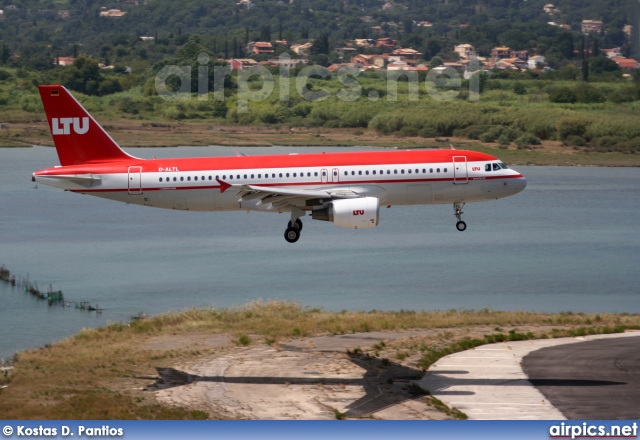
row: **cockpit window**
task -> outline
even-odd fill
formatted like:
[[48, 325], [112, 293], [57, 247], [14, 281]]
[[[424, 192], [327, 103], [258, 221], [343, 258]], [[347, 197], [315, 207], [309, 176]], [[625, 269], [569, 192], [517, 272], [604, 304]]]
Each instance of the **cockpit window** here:
[[493, 164], [493, 170], [496, 171], [500, 170], [502, 168], [498, 165], [500, 164], [494, 163]]
[[508, 168], [504, 163], [500, 162], [498, 163], [501, 168], [504, 169], [508, 169]]
[[486, 172], [490, 172], [492, 170], [491, 165], [492, 164], [486, 164], [485, 166], [485, 170]]

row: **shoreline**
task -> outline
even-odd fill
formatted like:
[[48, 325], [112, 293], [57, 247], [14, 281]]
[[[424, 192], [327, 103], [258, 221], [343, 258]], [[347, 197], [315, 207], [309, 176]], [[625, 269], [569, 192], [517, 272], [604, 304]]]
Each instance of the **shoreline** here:
[[[436, 138], [402, 137], [395, 135], [381, 135], [371, 129], [335, 128], [282, 128], [278, 126], [242, 126], [216, 125], [205, 122], [195, 122], [167, 124], [116, 119], [102, 121], [105, 130], [124, 148], [164, 148], [186, 146], [259, 147], [281, 146], [286, 147], [360, 147], [406, 149], [430, 148], [449, 149], [452, 144], [458, 149], [467, 149], [490, 154], [509, 164], [518, 165], [564, 166], [640, 167], [640, 155], [611, 152], [607, 153], [587, 152], [564, 146], [559, 141], [544, 141], [542, 145], [523, 148], [512, 145], [506, 147], [463, 138]], [[11, 124], [11, 129], [0, 136], [0, 148], [27, 148], [33, 146], [54, 146], [45, 120], [39, 122]]]

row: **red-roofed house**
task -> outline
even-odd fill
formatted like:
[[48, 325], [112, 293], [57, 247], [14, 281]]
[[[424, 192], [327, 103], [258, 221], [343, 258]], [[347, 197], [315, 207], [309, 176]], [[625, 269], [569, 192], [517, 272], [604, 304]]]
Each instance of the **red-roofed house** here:
[[613, 58], [613, 60], [617, 63], [621, 70], [629, 70], [633, 69], [638, 68], [640, 67], [640, 63], [634, 59], [628, 58]]
[[382, 55], [374, 55], [360, 54], [352, 57], [351, 62], [352, 64], [359, 65], [363, 67], [371, 67], [384, 68], [385, 64], [385, 60], [389, 57]]
[[248, 48], [253, 55], [268, 54], [274, 53], [274, 48], [270, 42], [248, 42]]
[[237, 59], [233, 59], [227, 60], [227, 61], [231, 68], [232, 69], [236, 69], [240, 70], [258, 65], [256, 61], [252, 59], [241, 59], [235, 58]]
[[508, 47], [496, 47], [492, 49], [491, 55], [491, 59], [496, 60], [508, 58], [510, 57], [511, 49]]
[[380, 38], [376, 40], [376, 47], [383, 47], [394, 48], [398, 40], [394, 40], [390, 38], [386, 37], [387, 38]]
[[343, 67], [348, 68], [356, 69], [357, 68], [354, 64], [350, 63], [336, 63], [338, 64], [333, 64], [326, 69], [331, 73], [333, 73]]
[[72, 65], [75, 60], [75, 58], [71, 57], [58, 57], [54, 59], [53, 64], [59, 65], [62, 66], [68, 66]]
[[421, 53], [416, 50], [409, 48], [400, 48], [394, 50], [391, 55], [396, 56], [400, 56], [405, 60], [419, 60], [422, 55], [422, 53]]

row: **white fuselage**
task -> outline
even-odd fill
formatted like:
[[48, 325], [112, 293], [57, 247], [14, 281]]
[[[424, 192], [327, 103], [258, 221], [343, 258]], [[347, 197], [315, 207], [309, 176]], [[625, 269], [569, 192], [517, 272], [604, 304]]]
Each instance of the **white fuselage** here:
[[[526, 185], [526, 180], [518, 172], [500, 166], [499, 160], [471, 162], [466, 161], [430, 163], [283, 167], [279, 168], [205, 169], [189, 171], [180, 171], [179, 167], [158, 167], [157, 171], [148, 171], [139, 166], [123, 166], [122, 172], [100, 172], [100, 167], [95, 167], [90, 179], [76, 180], [37, 175], [36, 181], [68, 190], [123, 202], [161, 208], [203, 211], [246, 210], [274, 210], [267, 205], [254, 201], [240, 201], [236, 191], [221, 191], [219, 180], [235, 185], [255, 185], [302, 189], [320, 189], [340, 191], [351, 191], [363, 196], [379, 198], [381, 205], [443, 204], [477, 202], [505, 197], [521, 191]], [[76, 176], [86, 176], [85, 172]]]

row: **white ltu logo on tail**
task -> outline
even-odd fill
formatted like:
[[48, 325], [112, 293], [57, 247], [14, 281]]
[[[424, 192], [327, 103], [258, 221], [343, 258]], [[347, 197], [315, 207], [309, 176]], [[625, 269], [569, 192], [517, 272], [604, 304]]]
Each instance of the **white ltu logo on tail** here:
[[52, 118], [52, 135], [67, 135], [71, 134], [71, 127], [73, 127], [73, 131], [77, 134], [82, 135], [87, 133], [89, 128], [89, 117], [84, 117], [82, 118]]

